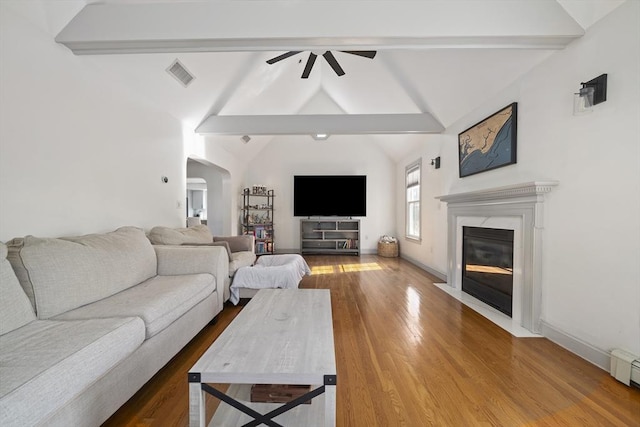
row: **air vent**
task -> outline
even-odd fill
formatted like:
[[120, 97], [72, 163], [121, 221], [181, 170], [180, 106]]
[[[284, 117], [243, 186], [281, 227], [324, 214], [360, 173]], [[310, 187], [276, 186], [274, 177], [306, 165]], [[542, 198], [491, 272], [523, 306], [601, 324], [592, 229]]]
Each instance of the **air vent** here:
[[171, 75], [185, 87], [186, 87], [193, 81], [195, 77], [176, 59], [167, 69], [166, 71]]

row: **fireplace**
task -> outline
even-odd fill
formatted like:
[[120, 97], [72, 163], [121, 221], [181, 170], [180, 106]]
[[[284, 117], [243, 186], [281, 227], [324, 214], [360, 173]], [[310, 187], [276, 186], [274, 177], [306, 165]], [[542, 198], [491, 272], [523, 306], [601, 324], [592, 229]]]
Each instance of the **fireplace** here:
[[510, 230], [464, 226], [463, 231], [462, 268], [462, 291], [467, 293], [499, 310], [510, 317], [512, 316], [513, 283], [513, 259], [514, 231]]
[[[452, 194], [436, 197], [447, 204], [448, 256], [447, 287], [464, 295], [469, 295], [462, 291], [463, 272], [463, 229], [471, 227], [505, 230], [512, 233], [512, 280], [511, 317], [497, 313], [505, 318], [512, 327], [510, 333], [522, 328], [534, 334], [540, 332], [542, 285], [542, 248], [544, 224], [543, 206], [545, 197], [558, 183], [554, 181], [537, 181], [489, 189]], [[501, 265], [497, 268], [509, 269]]]

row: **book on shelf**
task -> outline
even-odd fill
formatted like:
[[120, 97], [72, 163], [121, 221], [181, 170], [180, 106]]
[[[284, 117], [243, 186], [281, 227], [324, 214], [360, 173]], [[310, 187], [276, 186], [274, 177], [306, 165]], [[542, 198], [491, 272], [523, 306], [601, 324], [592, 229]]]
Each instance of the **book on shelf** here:
[[358, 241], [355, 239], [347, 239], [343, 242], [342, 243], [342, 249], [357, 249], [358, 245]]
[[256, 236], [256, 239], [268, 239], [272, 238], [273, 233], [272, 229], [265, 226], [255, 226], [253, 231], [255, 236]]
[[259, 254], [272, 253], [274, 247], [273, 242], [267, 241], [262, 241], [260, 242], [256, 242], [255, 251], [256, 249], [256, 254]]

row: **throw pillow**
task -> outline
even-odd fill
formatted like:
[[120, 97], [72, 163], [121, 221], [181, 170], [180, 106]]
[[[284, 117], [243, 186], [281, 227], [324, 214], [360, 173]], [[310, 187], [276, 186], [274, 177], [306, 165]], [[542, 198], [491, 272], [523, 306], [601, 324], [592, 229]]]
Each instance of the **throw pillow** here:
[[205, 244], [213, 242], [213, 237], [207, 226], [208, 225], [197, 225], [197, 226], [186, 228], [174, 228], [159, 226], [152, 228], [148, 236], [148, 237], [152, 244], [161, 245], [173, 245], [196, 244]]

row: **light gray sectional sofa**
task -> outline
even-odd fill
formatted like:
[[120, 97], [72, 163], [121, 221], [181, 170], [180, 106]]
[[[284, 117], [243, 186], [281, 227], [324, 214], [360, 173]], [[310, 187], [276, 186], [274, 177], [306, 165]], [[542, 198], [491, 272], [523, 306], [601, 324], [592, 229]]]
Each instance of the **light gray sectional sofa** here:
[[121, 406], [223, 309], [223, 283], [228, 277], [228, 257], [223, 247], [185, 248], [152, 245], [143, 231], [133, 227], [124, 227], [110, 233], [53, 239], [28, 236], [0, 245], [0, 426], [98, 426]]
[[153, 244], [160, 245], [203, 246], [221, 246], [225, 248], [228, 256], [229, 264], [229, 276], [225, 283], [223, 295], [223, 301], [227, 301], [230, 296], [230, 283], [237, 270], [242, 267], [253, 265], [256, 260], [257, 256], [255, 252], [255, 239], [253, 235], [228, 236], [222, 237], [212, 235], [207, 225], [197, 225], [184, 228], [174, 228], [159, 226], [152, 228], [149, 233], [149, 239]]

